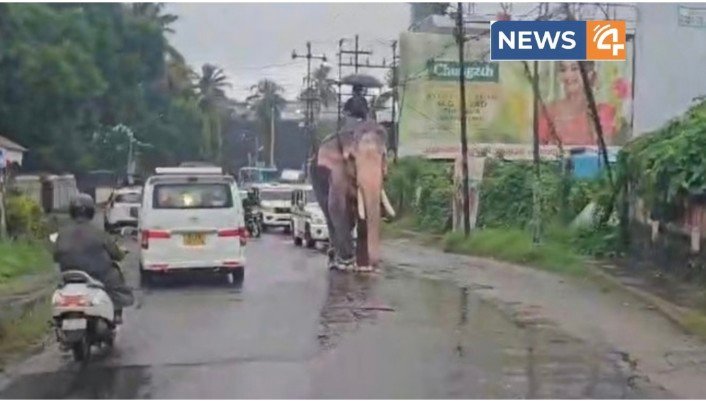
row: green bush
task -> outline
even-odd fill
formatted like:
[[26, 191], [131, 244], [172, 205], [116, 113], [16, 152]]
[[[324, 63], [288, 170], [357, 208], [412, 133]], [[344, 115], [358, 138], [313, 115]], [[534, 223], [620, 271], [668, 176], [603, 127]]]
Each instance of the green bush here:
[[6, 208], [7, 224], [8, 232], [13, 238], [42, 239], [47, 235], [47, 227], [45, 221], [43, 212], [39, 204], [27, 196], [17, 194], [13, 194], [7, 197]]
[[[532, 162], [518, 161], [486, 160], [484, 179], [481, 184], [478, 220], [478, 226], [482, 228], [490, 228], [509, 227], [523, 228], [528, 227], [532, 221], [533, 205], [533, 198], [532, 187], [534, 180], [534, 168]], [[559, 166], [555, 163], [543, 162], [540, 166], [540, 193], [541, 215], [543, 222], [549, 222], [558, 218], [561, 202], [561, 178]]]
[[388, 178], [386, 184], [386, 190], [392, 202], [400, 216], [411, 215], [417, 228], [423, 231], [442, 232], [449, 228], [453, 190], [453, 186], [449, 163], [428, 160], [416, 157], [400, 158], [397, 164], [390, 164]]

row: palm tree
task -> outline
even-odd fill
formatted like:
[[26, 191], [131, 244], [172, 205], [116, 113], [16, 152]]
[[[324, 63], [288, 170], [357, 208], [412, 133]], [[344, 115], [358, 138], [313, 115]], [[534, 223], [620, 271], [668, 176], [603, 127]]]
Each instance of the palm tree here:
[[331, 67], [324, 64], [315, 70], [312, 77], [312, 93], [311, 93], [316, 101], [316, 114], [320, 113], [322, 107], [328, 107], [333, 102], [337, 101], [337, 93], [335, 89], [336, 81], [332, 79], [328, 76], [331, 71]]
[[204, 64], [202, 67], [202, 72], [197, 84], [198, 94], [198, 105], [203, 114], [202, 131], [202, 146], [201, 153], [204, 158], [208, 160], [216, 160], [220, 161], [223, 141], [222, 136], [222, 120], [228, 108], [227, 103], [227, 97], [225, 93], [225, 88], [232, 87], [222, 69], [212, 64]]
[[263, 134], [263, 141], [266, 149], [269, 149], [268, 164], [274, 165], [274, 143], [275, 139], [274, 132], [274, 122], [279, 119], [282, 110], [287, 102], [281, 94], [285, 89], [275, 82], [267, 79], [263, 79], [251, 87], [252, 94], [247, 99], [261, 124], [261, 131]]

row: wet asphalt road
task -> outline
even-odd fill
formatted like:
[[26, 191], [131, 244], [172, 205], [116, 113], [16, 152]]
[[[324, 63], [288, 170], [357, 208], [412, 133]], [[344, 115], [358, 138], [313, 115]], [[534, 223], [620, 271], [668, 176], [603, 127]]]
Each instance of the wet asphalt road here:
[[[248, 244], [246, 277], [242, 288], [233, 288], [220, 279], [190, 278], [166, 281], [153, 288], [138, 290], [138, 306], [126, 311], [126, 319], [113, 352], [97, 356], [85, 370], [79, 367], [54, 344], [15, 368], [10, 378], [0, 385], [0, 398], [420, 398], [620, 398], [651, 397], [632, 387], [629, 368], [617, 353], [593, 349], [548, 327], [529, 330], [516, 324], [467, 290], [439, 280], [422, 279], [390, 267], [381, 275], [363, 276], [327, 271], [322, 252], [294, 247], [288, 238], [279, 234], [268, 234]], [[138, 288], [134, 251], [125, 267], [131, 283]], [[129, 248], [136, 250], [135, 242], [128, 242]]]

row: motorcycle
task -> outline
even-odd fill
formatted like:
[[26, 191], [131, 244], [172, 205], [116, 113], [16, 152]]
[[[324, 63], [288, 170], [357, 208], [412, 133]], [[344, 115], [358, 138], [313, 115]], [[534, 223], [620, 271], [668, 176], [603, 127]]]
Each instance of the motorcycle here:
[[[62, 272], [60, 282], [52, 297], [52, 322], [58, 342], [63, 351], [71, 350], [75, 361], [85, 363], [90, 359], [92, 346], [105, 346], [112, 348], [117, 334], [117, 329], [114, 306], [102, 283], [94, 279], [88, 274], [82, 271], [71, 270]], [[57, 234], [53, 234], [49, 237], [52, 242], [56, 242]]]
[[245, 214], [246, 226], [250, 237], [259, 238], [262, 232], [262, 213], [258, 210], [248, 210]]

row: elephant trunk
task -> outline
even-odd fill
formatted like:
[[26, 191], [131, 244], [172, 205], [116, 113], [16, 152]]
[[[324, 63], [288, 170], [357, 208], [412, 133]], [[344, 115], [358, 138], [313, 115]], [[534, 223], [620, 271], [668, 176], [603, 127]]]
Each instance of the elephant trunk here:
[[361, 192], [364, 210], [363, 214], [365, 222], [366, 231], [368, 255], [371, 267], [379, 265], [381, 252], [380, 250], [381, 198], [382, 185], [372, 185], [361, 188]]

